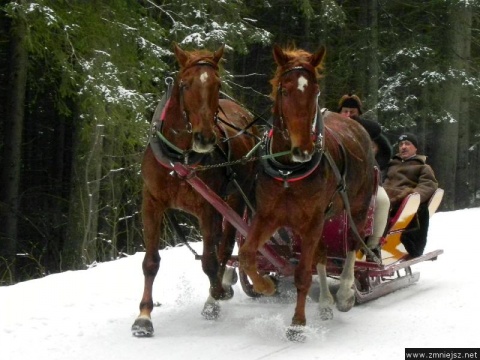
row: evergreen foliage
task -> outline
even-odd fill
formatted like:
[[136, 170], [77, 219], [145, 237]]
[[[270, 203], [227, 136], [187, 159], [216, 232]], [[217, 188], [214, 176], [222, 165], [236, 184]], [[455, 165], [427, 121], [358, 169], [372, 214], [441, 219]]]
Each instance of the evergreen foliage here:
[[[458, 142], [443, 145], [458, 150], [458, 179], [467, 189], [446, 193], [448, 210], [458, 206], [478, 206], [480, 202], [480, 122], [476, 118], [480, 105], [479, 66], [480, 62], [479, 19], [480, 2], [476, 0], [440, 0], [428, 1], [406, 0], [206, 0], [124, 0], [102, 1], [64, 0], [15, 0], [0, 4], [0, 117], [4, 119], [8, 112], [6, 102], [13, 86], [8, 80], [12, 62], [10, 47], [17, 24], [27, 24], [24, 42], [28, 55], [22, 139], [18, 208], [13, 216], [17, 220], [16, 260], [0, 256], [0, 285], [71, 268], [82, 268], [96, 261], [111, 260], [142, 249], [140, 213], [140, 160], [147, 141], [149, 122], [158, 100], [165, 89], [165, 77], [175, 75], [177, 66], [172, 55], [172, 42], [178, 42], [186, 49], [203, 48], [215, 49], [222, 43], [226, 44], [224, 89], [265, 120], [270, 116], [269, 80], [273, 73], [272, 44], [295, 45], [313, 51], [323, 44], [327, 47], [326, 69], [322, 83], [321, 104], [336, 111], [338, 99], [345, 93], [355, 92], [363, 99], [369, 116], [377, 119], [392, 140], [403, 130], [418, 132], [425, 143], [425, 150], [443, 180], [438, 148], [439, 127], [458, 122]], [[453, 11], [466, 9], [472, 17], [469, 57], [453, 62], [452, 27]], [[453, 113], [445, 95], [453, 85], [462, 91], [462, 112]], [[5, 145], [9, 130], [3, 120], [0, 124], [0, 160], [3, 170], [12, 159], [6, 159]], [[12, 205], [0, 198], [1, 220], [12, 215]], [[0, 244], [11, 235], [2, 225], [0, 229]], [[196, 236], [187, 225], [189, 236]], [[192, 220], [181, 215], [186, 224]]]

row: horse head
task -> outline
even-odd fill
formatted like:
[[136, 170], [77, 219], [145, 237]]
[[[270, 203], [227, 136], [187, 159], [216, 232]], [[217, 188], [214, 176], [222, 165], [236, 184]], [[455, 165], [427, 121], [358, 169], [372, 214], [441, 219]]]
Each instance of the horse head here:
[[[274, 101], [273, 111], [274, 115], [274, 126], [283, 133], [283, 141], [288, 142], [292, 153], [291, 160], [295, 162], [306, 162], [310, 160], [315, 149], [315, 137], [320, 134], [315, 134], [314, 123], [317, 117], [318, 105], [317, 99], [320, 92], [318, 83], [319, 73], [326, 49], [323, 47], [313, 54], [303, 50], [284, 50], [276, 44], [273, 49], [273, 54], [277, 67], [275, 76], [272, 80], [272, 97]], [[289, 145], [281, 143], [282, 136], [278, 136], [277, 146], [284, 147]]]
[[180, 105], [184, 117], [191, 127], [192, 139], [191, 147], [195, 152], [202, 153], [206, 153], [212, 151], [217, 141], [217, 136], [215, 130], [215, 121], [218, 113], [219, 105], [219, 94], [221, 83], [218, 71], [218, 64], [223, 55], [224, 46], [221, 46], [218, 50], [213, 53], [205, 51], [200, 51], [188, 52], [183, 50], [175, 43], [174, 51], [180, 67], [177, 83], [179, 87], [180, 97]]

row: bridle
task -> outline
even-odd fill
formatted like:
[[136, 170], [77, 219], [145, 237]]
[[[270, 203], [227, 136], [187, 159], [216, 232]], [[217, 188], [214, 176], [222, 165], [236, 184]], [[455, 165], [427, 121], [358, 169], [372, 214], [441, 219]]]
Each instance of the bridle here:
[[[174, 83], [173, 79], [169, 77], [165, 81], [167, 85], [167, 92], [159, 103], [153, 117], [149, 142], [157, 160], [161, 165], [169, 169], [173, 168], [173, 163], [179, 162], [185, 165], [195, 166], [197, 164], [201, 163], [207, 154], [205, 153], [198, 153], [191, 149], [181, 149], [171, 142], [164, 136], [163, 132], [166, 116], [166, 110], [171, 99], [173, 91]], [[179, 103], [182, 116], [186, 124], [186, 132], [192, 134], [192, 127], [188, 113], [185, 108], [184, 91], [186, 85], [184, 79], [178, 80], [179, 96]], [[199, 60], [188, 67], [199, 66], [208, 66], [217, 71], [218, 69], [217, 65], [206, 60]], [[218, 124], [218, 116], [219, 110], [217, 109], [214, 115], [214, 123], [221, 132], [224, 132]], [[170, 129], [175, 133], [177, 131]]]
[[[282, 83], [281, 81], [278, 82], [276, 95], [277, 99], [278, 116], [280, 124], [278, 127], [281, 133], [285, 140], [288, 140], [290, 137], [287, 126], [285, 124], [285, 117], [283, 113], [282, 98], [283, 100]], [[322, 141], [323, 137], [323, 122], [321, 118], [320, 109], [318, 104], [318, 100], [320, 95], [320, 91], [318, 91], [316, 95], [316, 108], [314, 117], [313, 117], [311, 130], [316, 142], [319, 140]], [[279, 77], [280, 79], [290, 72], [297, 71], [302, 71], [306, 72], [315, 77], [315, 71], [314, 67], [309, 64], [302, 64], [304, 65], [295, 66], [287, 69], [281, 73]]]
[[[178, 86], [179, 86], [179, 98], [180, 96], [179, 102], [182, 115], [187, 127], [187, 133], [192, 133], [192, 126], [189, 117], [188, 111], [186, 110], [184, 96], [184, 91], [186, 86], [186, 82], [180, 78]], [[206, 60], [200, 60], [188, 66], [189, 68], [197, 66], [205, 66], [210, 67], [216, 72], [218, 71], [218, 67], [216, 64]], [[219, 111], [218, 108], [215, 112], [213, 120], [216, 125], [218, 122], [218, 115]]]
[[[264, 145], [261, 149], [261, 161], [264, 172], [276, 180], [283, 181], [284, 187], [288, 187], [290, 182], [298, 181], [310, 175], [316, 170], [320, 163], [324, 153], [323, 142], [324, 136], [323, 113], [320, 109], [318, 102], [319, 91], [316, 98], [316, 107], [315, 114], [312, 120], [312, 126], [311, 130], [315, 143], [315, 150], [311, 160], [304, 163], [300, 163], [284, 164], [276, 160], [275, 157], [267, 157], [272, 154], [272, 143], [274, 128], [264, 135]], [[279, 82], [277, 90], [277, 105], [280, 110], [278, 113], [280, 124], [278, 128], [285, 140], [289, 140], [289, 134], [285, 124], [285, 120], [282, 108], [282, 83]], [[292, 71], [306, 71], [314, 75], [314, 69], [309, 69], [307, 64], [303, 66], [295, 66], [284, 71], [280, 76], [280, 79], [286, 74]]]

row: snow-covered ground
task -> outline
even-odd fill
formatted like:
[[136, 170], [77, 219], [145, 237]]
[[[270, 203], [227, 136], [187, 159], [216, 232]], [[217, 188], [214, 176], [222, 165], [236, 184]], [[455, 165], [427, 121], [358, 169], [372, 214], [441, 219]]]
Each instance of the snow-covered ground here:
[[[208, 292], [208, 281], [201, 269], [201, 265], [185, 246], [161, 251], [162, 263], [154, 287], [154, 300], [162, 305], [154, 309], [152, 316], [156, 334], [150, 338], [136, 338], [131, 335], [130, 328], [137, 314], [143, 287], [143, 277], [141, 267], [143, 253], [109, 263], [104, 263], [88, 270], [61, 273], [7, 287], [0, 288], [0, 358], [11, 360], [34, 359], [38, 360], [137, 359], [250, 359], [330, 359], [341, 360], [404, 359], [405, 347], [458, 348], [480, 347], [478, 333], [480, 328], [478, 270], [477, 266], [480, 249], [480, 208], [449, 212], [441, 212], [434, 215], [431, 222], [427, 250], [444, 249], [445, 253], [436, 261], [417, 264], [412, 269], [421, 273], [419, 283], [368, 303], [355, 306], [348, 314], [334, 311], [334, 320], [322, 322], [317, 313], [317, 303], [311, 300], [307, 305], [306, 341], [302, 343], [289, 342], [285, 337], [285, 331], [293, 314], [296, 294], [288, 282], [284, 282], [282, 295], [272, 298], [251, 299], [243, 293], [239, 284], [235, 285], [235, 295], [232, 300], [222, 303], [222, 313], [220, 319], [213, 321], [204, 320], [200, 314]], [[199, 244], [192, 244], [201, 253]]]

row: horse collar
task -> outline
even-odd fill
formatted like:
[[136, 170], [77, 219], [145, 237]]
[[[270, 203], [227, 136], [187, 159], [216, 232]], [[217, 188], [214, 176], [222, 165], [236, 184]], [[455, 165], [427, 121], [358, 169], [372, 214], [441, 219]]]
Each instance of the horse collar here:
[[162, 133], [165, 116], [166, 116], [165, 111], [170, 100], [171, 90], [169, 87], [166, 94], [163, 95], [153, 115], [149, 141], [150, 146], [158, 163], [169, 169], [173, 169], [173, 164], [179, 162], [185, 165], [194, 166], [201, 162], [206, 154], [197, 153], [191, 150], [182, 150], [178, 148], [164, 137]]
[[167, 140], [162, 133], [163, 121], [160, 121], [153, 124], [149, 142], [157, 161], [163, 166], [169, 169], [173, 169], [173, 164], [178, 162], [185, 165], [194, 166], [199, 164], [207, 154], [199, 153], [192, 150], [181, 150]]
[[323, 111], [320, 111], [317, 104], [317, 109], [314, 122], [316, 141], [316, 149], [310, 161], [303, 163], [298, 163], [285, 165], [275, 160], [271, 155], [272, 131], [266, 136], [265, 145], [260, 149], [261, 155], [261, 162], [264, 172], [276, 180], [284, 182], [284, 187], [287, 187], [290, 182], [301, 180], [307, 177], [317, 169], [322, 159], [324, 151], [323, 146], [324, 131], [323, 122]]

